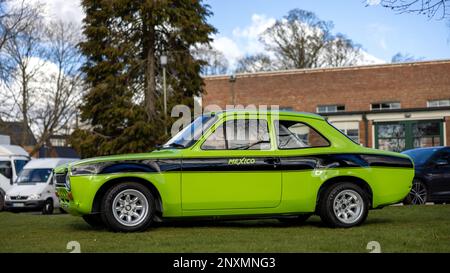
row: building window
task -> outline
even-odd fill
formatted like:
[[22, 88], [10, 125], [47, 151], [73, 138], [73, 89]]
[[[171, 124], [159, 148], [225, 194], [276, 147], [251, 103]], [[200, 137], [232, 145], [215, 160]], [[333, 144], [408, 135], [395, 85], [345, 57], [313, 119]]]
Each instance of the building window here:
[[284, 107], [280, 107], [279, 110], [284, 111], [293, 111], [294, 108], [289, 106], [282, 106]]
[[445, 99], [441, 100], [430, 100], [427, 102], [427, 106], [430, 107], [441, 107], [450, 106], [450, 99]]
[[341, 112], [345, 111], [345, 105], [319, 105], [317, 108], [317, 113], [330, 113]]
[[52, 138], [51, 137], [50, 142], [53, 148], [54, 147], [65, 147], [66, 145], [66, 141], [65, 139], [57, 138]]
[[401, 107], [401, 106], [400, 102], [385, 102], [381, 103], [372, 103], [371, 106], [371, 110], [383, 110], [396, 109], [400, 109]]
[[376, 134], [376, 148], [399, 152], [410, 149], [424, 147], [440, 146], [443, 145], [443, 122], [439, 120], [425, 120], [421, 121], [403, 121], [395, 122], [377, 123], [375, 128]]

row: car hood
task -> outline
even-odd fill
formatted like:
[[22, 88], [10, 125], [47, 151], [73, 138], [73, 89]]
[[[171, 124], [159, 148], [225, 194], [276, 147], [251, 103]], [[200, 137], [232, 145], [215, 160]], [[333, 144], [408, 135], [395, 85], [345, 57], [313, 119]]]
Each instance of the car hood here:
[[132, 160], [155, 159], [164, 159], [181, 158], [181, 150], [175, 149], [165, 149], [161, 150], [156, 150], [150, 153], [127, 154], [121, 155], [117, 155], [97, 157], [81, 160], [58, 167], [57, 169], [65, 168], [95, 163], [108, 162], [127, 160]]
[[17, 195], [24, 196], [28, 196], [32, 194], [39, 194], [43, 192], [45, 187], [46, 187], [46, 183], [31, 183], [26, 185], [24, 184], [15, 184], [7, 193], [8, 195], [17, 196]]

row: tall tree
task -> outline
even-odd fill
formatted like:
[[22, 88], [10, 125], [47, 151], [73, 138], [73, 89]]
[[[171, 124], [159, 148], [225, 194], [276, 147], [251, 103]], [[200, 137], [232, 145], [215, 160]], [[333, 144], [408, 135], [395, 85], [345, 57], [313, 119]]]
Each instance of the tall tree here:
[[440, 19], [449, 18], [450, 16], [450, 0], [427, 0], [423, 1], [413, 0], [367, 0], [367, 5], [376, 5], [378, 4], [384, 7], [389, 8], [397, 12], [404, 13], [410, 13], [423, 14], [429, 17], [429, 18], [436, 17]]
[[207, 64], [203, 66], [201, 70], [201, 74], [205, 76], [210, 75], [215, 75], [226, 74], [228, 70], [229, 66], [228, 60], [225, 57], [223, 53], [216, 49], [208, 45], [198, 45], [198, 46], [194, 47], [193, 52], [194, 57], [199, 60], [203, 61]]
[[263, 53], [257, 53], [259, 54], [245, 56], [239, 59], [237, 63], [237, 67], [236, 68], [235, 73], [251, 73], [276, 70], [277, 68], [275, 64], [275, 60], [273, 60], [267, 55]]
[[34, 5], [25, 0], [18, 1], [6, 0], [0, 0], [0, 79], [5, 82], [9, 80], [10, 69], [14, 69], [12, 68], [8, 58], [4, 58], [4, 47], [9, 40], [16, 38], [32, 26], [39, 19], [40, 5]]
[[313, 12], [297, 9], [290, 11], [283, 19], [279, 20], [260, 35], [260, 40], [265, 46], [267, 50], [273, 52], [280, 65], [280, 69], [309, 68], [347, 65], [355, 63], [354, 60], [360, 52], [359, 47], [350, 40], [341, 34], [333, 35], [332, 30], [333, 26], [332, 22], [320, 20]]
[[198, 0], [168, 0], [164, 1], [146, 0], [113, 0], [107, 1], [83, 0], [82, 5], [86, 13], [83, 29], [86, 41], [81, 43], [80, 47], [86, 59], [83, 68], [89, 88], [81, 108], [81, 119], [86, 125], [84, 129], [77, 130], [72, 136], [72, 144], [81, 151], [82, 156], [89, 156], [131, 152], [149, 151], [155, 143], [159, 142], [170, 124], [162, 110], [162, 93], [160, 56], [165, 53], [168, 57], [168, 63], [166, 67], [168, 74], [169, 110], [171, 105], [178, 104], [193, 105], [192, 95], [199, 95], [203, 89], [203, 82], [200, 74], [201, 66], [206, 63], [194, 58], [190, 49], [194, 45], [210, 43], [210, 35], [216, 30], [205, 21], [211, 14], [209, 7]]

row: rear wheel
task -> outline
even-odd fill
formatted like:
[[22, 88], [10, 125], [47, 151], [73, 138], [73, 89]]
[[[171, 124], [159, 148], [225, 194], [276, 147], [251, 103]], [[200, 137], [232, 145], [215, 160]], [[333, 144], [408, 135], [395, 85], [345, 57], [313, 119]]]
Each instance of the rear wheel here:
[[53, 200], [51, 199], [47, 199], [45, 202], [44, 206], [42, 210], [42, 214], [47, 215], [53, 214], [54, 209]]
[[100, 214], [91, 214], [87, 215], [83, 215], [82, 217], [84, 221], [92, 227], [96, 229], [101, 229], [105, 228], [105, 226], [104, 222], [103, 222]]
[[293, 225], [298, 225], [303, 223], [307, 221], [307, 219], [309, 219], [312, 214], [301, 214], [303, 215], [299, 215], [294, 217], [280, 218], [277, 219], [282, 223]]
[[343, 183], [334, 184], [324, 190], [319, 201], [318, 207], [318, 211], [322, 221], [329, 226], [334, 227], [347, 228], [359, 225], [364, 222], [368, 215], [369, 201], [368, 194], [361, 188], [359, 186], [352, 183], [345, 182]]
[[109, 228], [115, 231], [126, 232], [131, 232], [142, 231], [148, 228], [153, 223], [154, 213], [155, 211], [154, 198], [151, 192], [148, 188], [141, 184], [133, 182], [129, 182], [115, 185], [107, 191], [102, 201], [102, 219]]
[[411, 190], [407, 197], [404, 199], [403, 203], [407, 205], [417, 205], [426, 204], [428, 197], [427, 199], [428, 194], [427, 189], [425, 185], [422, 181], [415, 179], [413, 182]]

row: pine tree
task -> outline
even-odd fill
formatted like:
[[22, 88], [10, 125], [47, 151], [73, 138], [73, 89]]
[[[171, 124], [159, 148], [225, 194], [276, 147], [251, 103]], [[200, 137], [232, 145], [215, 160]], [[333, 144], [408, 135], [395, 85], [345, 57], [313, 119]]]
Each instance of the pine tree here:
[[191, 53], [192, 46], [210, 43], [210, 35], [216, 31], [206, 20], [211, 14], [208, 5], [204, 5], [201, 0], [83, 0], [82, 4], [86, 14], [82, 31], [87, 39], [79, 45], [86, 60], [83, 67], [89, 89], [84, 97], [81, 107], [81, 120], [86, 126], [74, 132], [71, 139], [72, 145], [77, 148], [83, 157], [90, 156], [132, 152], [143, 152], [150, 151], [154, 145], [169, 137], [165, 133], [170, 126], [171, 120], [164, 118], [162, 95], [161, 70], [159, 59], [162, 54], [168, 55], [167, 80], [169, 95], [169, 110], [173, 105], [180, 104], [194, 105], [192, 97], [203, 92], [203, 81], [199, 73], [204, 62], [194, 59]]

